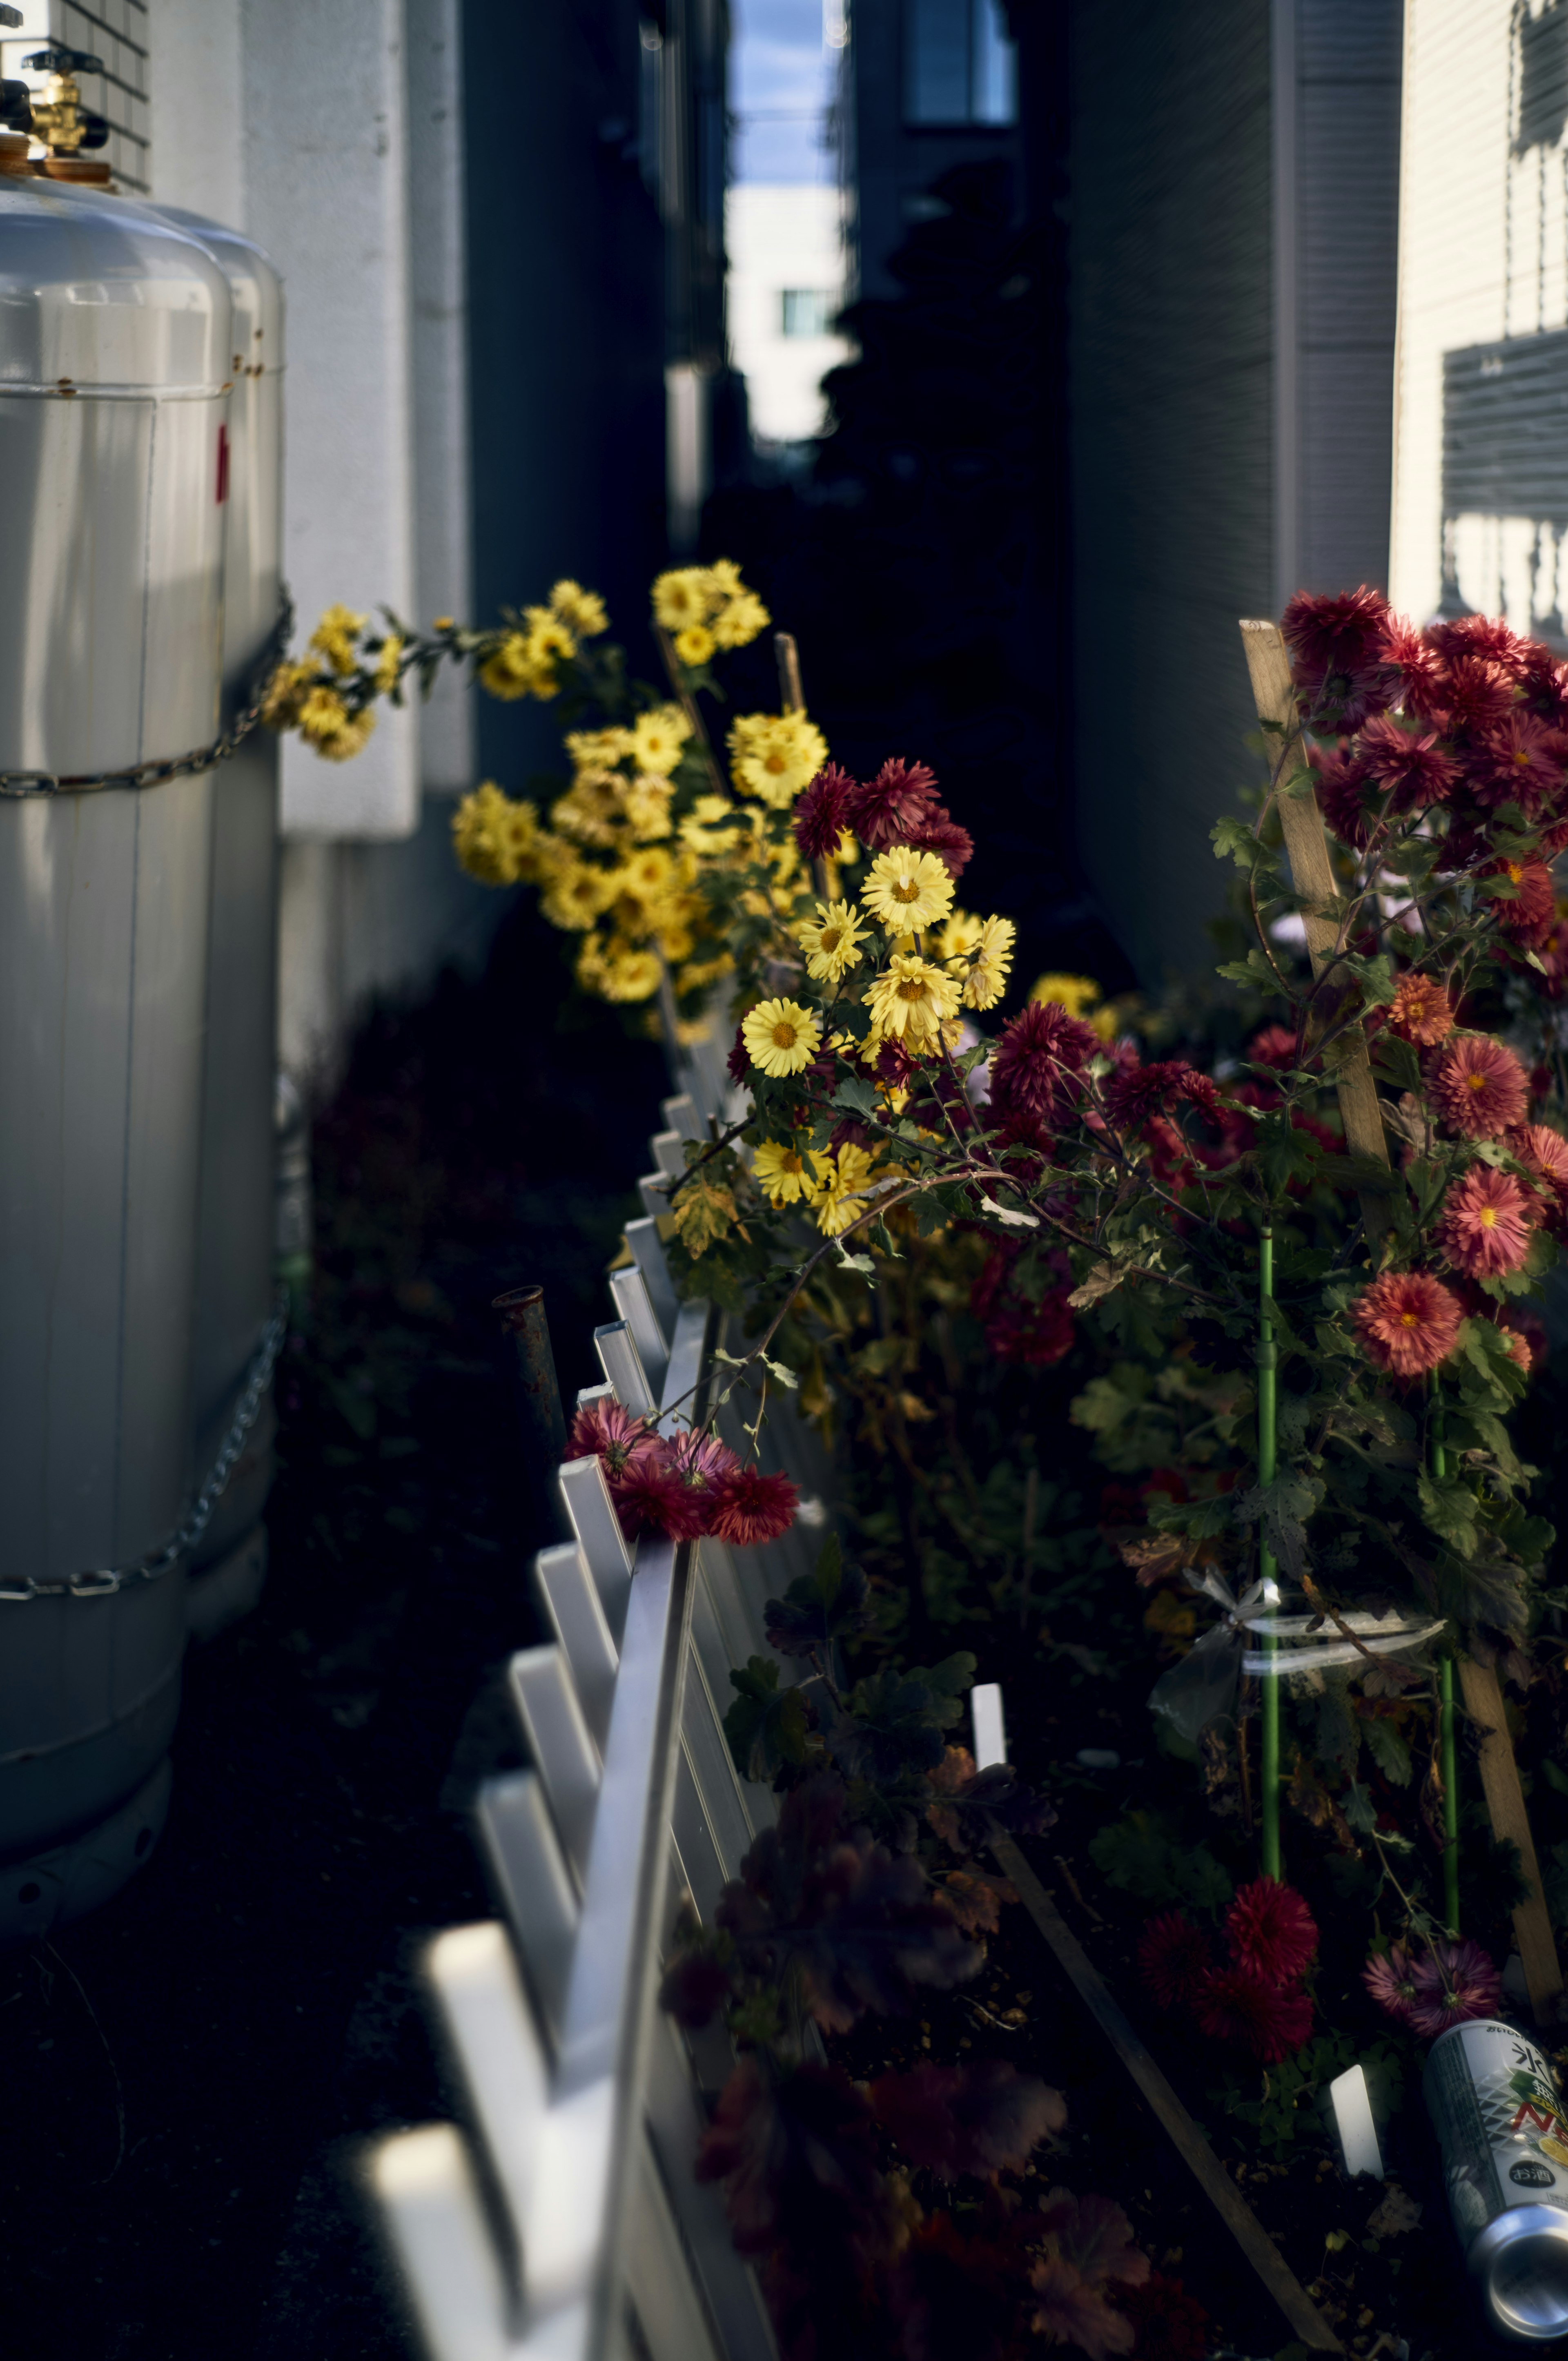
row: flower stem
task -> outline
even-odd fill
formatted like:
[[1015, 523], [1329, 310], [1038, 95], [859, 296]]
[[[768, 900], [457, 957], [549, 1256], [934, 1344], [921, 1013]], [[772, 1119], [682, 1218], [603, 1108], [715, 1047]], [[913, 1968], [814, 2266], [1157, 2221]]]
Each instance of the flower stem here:
[[[1440, 1665], [1440, 1756], [1443, 1795], [1444, 1841], [1443, 1861], [1444, 1918], [1451, 1938], [1459, 1938], [1458, 1845], [1459, 1833], [1453, 1658], [1445, 1654]], [[1447, 1477], [1443, 1403], [1437, 1372], [1432, 1373], [1432, 1400], [1429, 1430], [1433, 1479], [1440, 1482]]]
[[[1277, 1347], [1274, 1338], [1269, 1310], [1273, 1279], [1273, 1241], [1271, 1222], [1266, 1219], [1261, 1231], [1259, 1260], [1259, 1341], [1256, 1348], [1257, 1392], [1258, 1475], [1260, 1488], [1272, 1485], [1276, 1477]], [[1281, 1876], [1279, 1826], [1279, 1683], [1270, 1672], [1262, 1681], [1260, 1769], [1261, 1861], [1264, 1874], [1278, 1881]], [[1276, 1563], [1260, 1530], [1259, 1573], [1266, 1586], [1275, 1578]], [[1278, 1642], [1271, 1636], [1264, 1637], [1264, 1653], [1272, 1656]]]

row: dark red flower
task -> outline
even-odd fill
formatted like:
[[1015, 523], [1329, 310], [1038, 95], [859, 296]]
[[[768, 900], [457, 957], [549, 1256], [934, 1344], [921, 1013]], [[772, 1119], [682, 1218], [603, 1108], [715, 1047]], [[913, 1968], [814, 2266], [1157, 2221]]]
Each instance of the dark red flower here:
[[1290, 1027], [1277, 1024], [1266, 1027], [1255, 1037], [1246, 1052], [1249, 1062], [1262, 1064], [1281, 1071], [1293, 1070], [1297, 1063], [1297, 1036]]
[[1547, 799], [1563, 785], [1564, 741], [1563, 735], [1523, 708], [1516, 708], [1483, 734], [1466, 755], [1464, 768], [1477, 800], [1489, 808], [1511, 802], [1517, 805], [1532, 819]]
[[1499, 665], [1512, 681], [1522, 677], [1536, 644], [1520, 639], [1503, 619], [1473, 614], [1430, 624], [1426, 635], [1429, 642], [1450, 664], [1460, 658], [1478, 656]]
[[1139, 2361], [1203, 2361], [1211, 2347], [1212, 2317], [1196, 2298], [1185, 2292], [1183, 2281], [1156, 2272], [1141, 2286], [1120, 2290], [1117, 2308], [1133, 2323], [1136, 2336], [1135, 2351]]
[[1441, 750], [1435, 731], [1416, 735], [1382, 715], [1368, 720], [1357, 738], [1359, 759], [1368, 775], [1392, 796], [1392, 809], [1401, 813], [1445, 802], [1459, 776], [1459, 764]]
[[922, 818], [907, 826], [901, 840], [912, 849], [927, 851], [940, 857], [955, 883], [974, 853], [973, 840], [969, 831], [953, 822], [946, 807], [937, 804]]
[[748, 1078], [751, 1071], [751, 1060], [744, 1040], [743, 1027], [738, 1025], [733, 1044], [726, 1060], [727, 1070], [732, 1082], [739, 1087], [748, 1087]]
[[1168, 1912], [1147, 1922], [1138, 1943], [1138, 1965], [1144, 1982], [1161, 2009], [1193, 2004], [1212, 1971], [1212, 1956], [1207, 1937], [1179, 1912]]
[[1480, 655], [1463, 655], [1450, 664], [1443, 690], [1449, 735], [1465, 734], [1475, 739], [1497, 727], [1505, 720], [1513, 702], [1512, 684], [1505, 670]]
[[864, 784], [850, 783], [847, 794], [848, 822], [862, 844], [874, 852], [911, 842], [910, 828], [930, 816], [937, 802], [937, 779], [927, 765], [894, 759], [884, 763], [873, 780]]
[[990, 1068], [991, 1098], [1000, 1114], [1017, 1113], [1057, 1126], [1069, 1118], [1079, 1097], [1079, 1077], [1102, 1046], [1091, 1027], [1054, 1003], [1030, 1002], [1004, 1027]]
[[1552, 872], [1542, 862], [1507, 860], [1482, 873], [1493, 877], [1505, 877], [1519, 890], [1512, 897], [1494, 900], [1493, 908], [1499, 926], [1528, 948], [1540, 949], [1551, 939], [1557, 923], [1555, 887]]
[[1407, 2011], [1408, 2020], [1416, 2033], [1433, 2038], [1456, 2023], [1494, 2015], [1501, 2000], [1501, 1975], [1491, 1957], [1474, 1939], [1456, 1942], [1440, 1941], [1415, 1961], [1410, 1974], [1414, 1989]]
[[1225, 1917], [1226, 1933], [1235, 1962], [1278, 1984], [1296, 1979], [1304, 1971], [1318, 1949], [1319, 1932], [1306, 1902], [1296, 1890], [1266, 1875], [1239, 1889]]
[[1300, 2048], [1311, 2033], [1312, 2004], [1304, 1991], [1277, 1985], [1245, 1967], [1238, 1966], [1212, 1974], [1197, 1996], [1196, 2008], [1200, 2026], [1211, 2037], [1242, 2044], [1265, 2064], [1276, 2063]]
[[1421, 719], [1440, 720], [1443, 718], [1442, 689], [1446, 675], [1442, 659], [1427, 639], [1404, 618], [1390, 617], [1378, 645], [1378, 657], [1390, 686], [1390, 704]]
[[712, 1520], [708, 1529], [717, 1539], [742, 1546], [753, 1546], [773, 1541], [794, 1523], [799, 1496], [795, 1486], [784, 1475], [764, 1473], [750, 1463], [721, 1477], [715, 1488]]
[[1195, 1104], [1216, 1124], [1222, 1119], [1222, 1104], [1212, 1081], [1181, 1060], [1139, 1064], [1124, 1063], [1106, 1080], [1103, 1094], [1107, 1116], [1120, 1129], [1139, 1129], [1157, 1115], [1167, 1114], [1183, 1100]]
[[816, 775], [795, 803], [793, 823], [797, 846], [806, 858], [812, 861], [831, 859], [849, 823], [848, 814], [850, 796], [858, 791], [858, 783], [838, 765], [830, 763]]
[[1525, 707], [1555, 730], [1568, 729], [1568, 667], [1559, 662], [1544, 645], [1538, 642], [1526, 642], [1526, 657], [1519, 676]]
[[678, 1540], [696, 1539], [705, 1531], [708, 1499], [686, 1488], [671, 1467], [666, 1451], [662, 1446], [658, 1452], [630, 1462], [612, 1490], [623, 1531], [631, 1539], [647, 1531]]
[[1036, 1303], [1016, 1296], [1006, 1298], [988, 1322], [985, 1330], [987, 1345], [999, 1360], [1026, 1367], [1054, 1367], [1071, 1348], [1077, 1333], [1065, 1289], [1047, 1291]]
[[1371, 696], [1363, 711], [1378, 710], [1388, 702], [1388, 690], [1375, 671], [1390, 613], [1384, 596], [1364, 585], [1353, 592], [1332, 595], [1297, 593], [1288, 604], [1280, 627], [1295, 660], [1295, 677], [1305, 701], [1342, 710]]
[[1332, 752], [1315, 745], [1309, 749], [1309, 763], [1317, 774], [1316, 796], [1325, 822], [1335, 836], [1356, 851], [1365, 851], [1377, 826], [1377, 814], [1369, 807], [1374, 796], [1370, 775], [1364, 763], [1351, 752], [1349, 741], [1343, 741]]

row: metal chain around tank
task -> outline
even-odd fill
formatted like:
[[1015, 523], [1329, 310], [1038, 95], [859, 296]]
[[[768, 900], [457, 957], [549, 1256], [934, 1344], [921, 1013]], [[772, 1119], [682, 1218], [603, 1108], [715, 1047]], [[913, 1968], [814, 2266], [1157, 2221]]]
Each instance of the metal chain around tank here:
[[88, 792], [106, 787], [142, 788], [207, 771], [236, 752], [260, 723], [272, 678], [287, 650], [295, 620], [292, 600], [286, 588], [282, 593], [278, 619], [252, 677], [252, 700], [225, 731], [209, 745], [172, 757], [161, 758], [93, 776], [27, 771], [0, 772], [0, 796], [14, 797]]
[[118, 1569], [98, 1569], [56, 1577], [28, 1576], [20, 1582], [0, 1581], [0, 1605], [49, 1596], [107, 1597], [139, 1581], [153, 1581], [170, 1571], [203, 1536], [254, 1425], [289, 1327], [290, 1299], [286, 1290], [280, 1290], [275, 1311], [262, 1333], [232, 1420], [214, 1461], [181, 1523], [160, 1546]]

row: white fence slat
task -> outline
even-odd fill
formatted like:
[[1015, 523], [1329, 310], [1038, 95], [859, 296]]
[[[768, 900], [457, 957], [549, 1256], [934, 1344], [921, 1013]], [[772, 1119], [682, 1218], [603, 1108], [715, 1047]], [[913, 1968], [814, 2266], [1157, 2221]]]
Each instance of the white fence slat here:
[[581, 1886], [587, 1878], [602, 1775], [599, 1758], [561, 1651], [553, 1645], [521, 1651], [510, 1660], [509, 1679], [529, 1747], [543, 1787], [567, 1862]]
[[699, 1916], [705, 1924], [710, 1924], [729, 1873], [691, 1766], [688, 1751], [683, 1743], [676, 1765], [672, 1831], [679, 1860], [680, 1872]]
[[490, 1881], [521, 1958], [539, 2014], [553, 2046], [558, 2045], [579, 1919], [577, 1894], [553, 1822], [542, 1782], [536, 1771], [520, 1771], [482, 1782], [476, 1802], [476, 1828]]
[[633, 1563], [631, 1549], [624, 1538], [601, 1463], [596, 1455], [564, 1462], [557, 1474], [563, 1499], [587, 1565], [598, 1587], [612, 1636], [619, 1642], [626, 1613]]
[[702, 1140], [707, 1135], [694, 1102], [688, 1093], [664, 1099], [662, 1104], [662, 1115], [666, 1128], [685, 1139]]
[[672, 2019], [662, 2015], [650, 2040], [646, 2079], [648, 2131], [672, 2206], [699, 2276], [726, 2361], [775, 2361], [776, 2349], [755, 2275], [736, 2252], [718, 2188], [695, 2180], [696, 2153], [707, 2124], [685, 2041]]
[[721, 2361], [700, 2282], [694, 2275], [647, 2134], [642, 2131], [636, 2138], [636, 2169], [629, 2199], [626, 2279], [643, 2345], [652, 2361]]
[[999, 1684], [983, 1684], [970, 1689], [970, 1705], [973, 1739], [973, 1758], [978, 1771], [1007, 1763], [1006, 1745], [1002, 1688]]
[[[757, 1792], [768, 1799], [765, 1807], [756, 1810], [735, 1769], [721, 1722], [719, 1707], [710, 1691], [706, 1674], [694, 1648], [683, 1698], [682, 1742], [727, 1880], [738, 1876], [740, 1860], [762, 1828], [771, 1824], [775, 1816], [771, 1791], [761, 1787]], [[727, 1690], [726, 1702], [735, 1694]]]
[[507, 1933], [499, 1924], [490, 1921], [447, 1930], [432, 1942], [425, 1958], [425, 1971], [437, 1997], [443, 2022], [514, 2232], [525, 2285], [532, 2274], [538, 2238], [543, 2123], [550, 2105], [549, 2067], [543, 2040], [521, 1985]]
[[670, 1214], [669, 1180], [662, 1171], [640, 1177], [637, 1185], [645, 1217], [654, 1217]]
[[642, 1272], [634, 1264], [610, 1273], [610, 1290], [620, 1316], [629, 1324], [644, 1369], [656, 1399], [661, 1400], [668, 1360], [668, 1342], [654, 1312]]
[[681, 1307], [672, 1283], [663, 1245], [654, 1218], [645, 1216], [627, 1224], [625, 1233], [628, 1246], [642, 1274], [655, 1314], [666, 1337], [673, 1341]]
[[463, 2140], [451, 2125], [441, 2125], [396, 2135], [380, 2142], [370, 2158], [370, 2182], [380, 2203], [433, 2361], [516, 2361], [516, 2349], [508, 2333], [509, 2300]]
[[652, 1137], [651, 1147], [657, 1170], [668, 1179], [678, 1180], [685, 1175], [686, 1166], [684, 1150], [686, 1136], [677, 1129], [670, 1129]]
[[630, 1321], [623, 1319], [597, 1326], [594, 1333], [595, 1346], [608, 1381], [613, 1386], [621, 1406], [634, 1416], [646, 1417], [657, 1411], [658, 1399], [641, 1359]]
[[533, 1577], [548, 1620], [565, 1659], [587, 1728], [600, 1751], [607, 1740], [620, 1657], [596, 1587], [576, 1543], [566, 1543], [538, 1553]]

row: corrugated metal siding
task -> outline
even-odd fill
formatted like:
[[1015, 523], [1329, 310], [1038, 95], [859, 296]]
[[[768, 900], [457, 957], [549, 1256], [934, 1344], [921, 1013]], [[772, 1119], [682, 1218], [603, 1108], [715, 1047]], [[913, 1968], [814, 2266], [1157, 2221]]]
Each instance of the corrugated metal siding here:
[[1392, 595], [1416, 615], [1503, 610], [1516, 626], [1562, 639], [1568, 573], [1568, 0], [1409, 0], [1401, 229], [1399, 359]]
[[1287, 10], [1295, 158], [1294, 293], [1289, 302], [1291, 428], [1278, 437], [1291, 484], [1277, 469], [1274, 60], [1270, 13], [1253, 0], [1075, 0], [1071, 172], [1072, 464], [1080, 835], [1085, 864], [1110, 921], [1147, 979], [1207, 961], [1203, 925], [1224, 888], [1207, 840], [1212, 821], [1257, 764], [1245, 741], [1255, 728], [1235, 619], [1276, 607], [1283, 517], [1295, 533], [1299, 568], [1321, 583], [1382, 577], [1387, 555], [1398, 124], [1398, 0], [1298, 0]]

